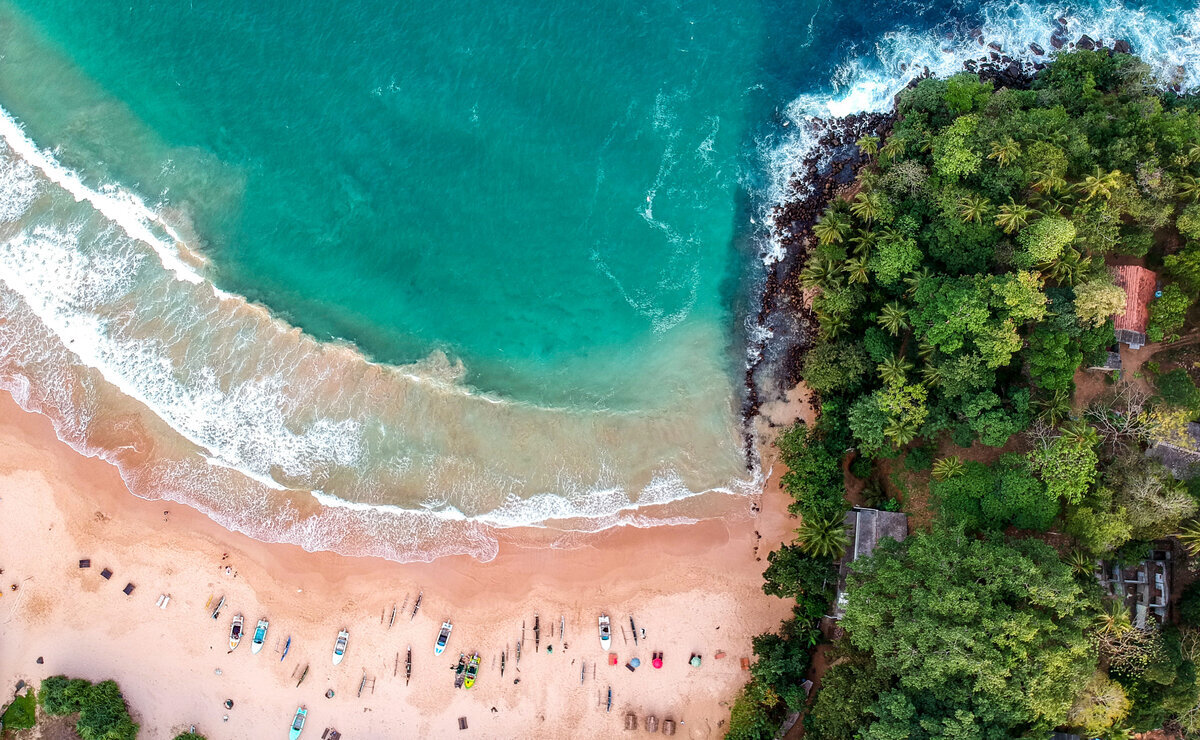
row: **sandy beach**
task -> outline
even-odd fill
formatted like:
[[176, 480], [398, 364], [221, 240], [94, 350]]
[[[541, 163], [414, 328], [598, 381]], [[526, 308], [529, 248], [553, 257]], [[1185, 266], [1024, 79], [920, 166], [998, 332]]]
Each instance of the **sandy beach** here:
[[[81, 456], [57, 439], [47, 417], [23, 412], [6, 392], [0, 400], [0, 518], [6, 530], [0, 545], [0, 676], [8, 686], [57, 674], [119, 681], [145, 738], [169, 738], [192, 725], [210, 738], [283, 738], [298, 704], [309, 708], [308, 738], [334, 726], [347, 738], [444, 737], [456, 735], [463, 716], [473, 737], [606, 737], [621, 733], [627, 712], [677, 721], [679, 737], [721, 737], [732, 700], [747, 678], [740, 659], [751, 655], [751, 639], [788, 616], [789, 604], [760, 592], [766, 552], [789, 538], [792, 525], [774, 475], [760, 501], [745, 500], [745, 513], [686, 526], [615, 530], [583, 538], [568, 549], [522, 546], [519, 533], [505, 536], [499, 557], [485, 564], [462, 556], [410, 565], [303, 551], [295, 546], [264, 544], [226, 530], [178, 503], [139, 500], [128, 492], [114, 466]], [[241, 613], [249, 633], [260, 616], [271, 620], [265, 648], [252, 656], [249, 637], [228, 653], [229, 619]], [[471, 690], [454, 689], [452, 666], [461, 651], [482, 657], [479, 681]], [[597, 616], [611, 614], [618, 665], [608, 665], [597, 635]], [[455, 624], [446, 654], [435, 658], [432, 644], [445, 617]], [[351, 632], [345, 660], [336, 668], [330, 659], [337, 632], [343, 627]], [[414, 677], [406, 687], [403, 660], [411, 645]], [[541, 615], [540, 651], [534, 652], [534, 614]], [[215, 622], [209, 612], [223, 595], [227, 605]], [[653, 651], [665, 653], [661, 671], [649, 666]], [[514, 655], [525, 625], [525, 641], [519, 666]], [[687, 665], [692, 652], [704, 656], [700, 669]], [[633, 673], [623, 665], [636, 656], [643, 664]], [[172, 596], [166, 610], [155, 607], [162, 594]], [[505, 650], [509, 659], [502, 679], [498, 661]], [[418, 593], [423, 593], [421, 611], [410, 617]], [[609, 687], [614, 698], [611, 713], [603, 707]], [[638, 626], [637, 645], [630, 633], [630, 615]], [[279, 657], [289, 635], [293, 641], [285, 660]]]

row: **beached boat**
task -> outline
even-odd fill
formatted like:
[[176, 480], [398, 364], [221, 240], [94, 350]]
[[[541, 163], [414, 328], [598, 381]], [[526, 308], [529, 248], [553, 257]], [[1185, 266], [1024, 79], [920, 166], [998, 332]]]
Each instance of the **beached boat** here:
[[465, 680], [466, 660], [465, 654], [461, 653], [455, 669], [455, 688], [461, 688], [463, 685]]
[[293, 637], [289, 636], [286, 641], [285, 646], [282, 652], [281, 659], [281, 663], [285, 659], [290, 649], [292, 638]]
[[445, 648], [452, 630], [452, 623], [449, 621], [444, 621], [435, 644], [435, 655], [439, 655], [443, 654]]
[[229, 645], [231, 651], [237, 648], [242, 637], [244, 621], [243, 616], [239, 614], [233, 617], [229, 638]]
[[307, 714], [307, 710], [304, 706], [300, 706], [297, 710], [291, 726], [289, 736], [290, 740], [298, 740], [305, 724]]
[[349, 632], [344, 629], [339, 632], [333, 653], [332, 661], [334, 666], [341, 663], [345, 653], [348, 643]]
[[465, 688], [470, 689], [475, 683], [478, 673], [480, 662], [480, 656], [476, 651], [473, 655], [466, 669], [466, 675], [464, 683]]
[[598, 620], [599, 624], [599, 628], [600, 640], [602, 647], [605, 651], [609, 650], [611, 643], [611, 633], [610, 618], [606, 615], [601, 615]]
[[265, 639], [269, 625], [268, 619], [260, 619], [257, 623], [251, 646], [252, 654], [256, 654], [261, 651], [265, 643]]
[[406, 665], [406, 687], [411, 679], [412, 671], [412, 650], [410, 645], [407, 650]]

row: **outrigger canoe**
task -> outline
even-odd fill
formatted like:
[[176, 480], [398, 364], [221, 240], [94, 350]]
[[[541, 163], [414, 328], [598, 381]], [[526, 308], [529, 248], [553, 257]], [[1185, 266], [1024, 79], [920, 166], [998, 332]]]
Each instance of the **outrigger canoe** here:
[[251, 649], [253, 654], [259, 653], [262, 649], [264, 645], [269, 623], [267, 619], [260, 619], [257, 623], [255, 632], [253, 636]]
[[332, 661], [334, 666], [341, 663], [347, 648], [349, 633], [344, 629], [339, 632], [333, 653]]
[[242, 637], [244, 620], [243, 616], [239, 614], [233, 617], [229, 638], [229, 645], [231, 651], [237, 648]]
[[448, 642], [449, 637], [451, 633], [453, 625], [450, 621], [444, 621], [435, 644], [435, 655], [442, 655]]
[[290, 649], [290, 645], [292, 640], [291, 636], [289, 636], [286, 641], [285, 646], [282, 652], [281, 659], [281, 663], [285, 659]]
[[290, 730], [289, 736], [290, 740], [298, 740], [302, 732], [306, 720], [307, 710], [304, 706], [300, 706], [297, 710], [292, 724]]
[[455, 669], [455, 688], [461, 688], [465, 680], [466, 659], [465, 654], [461, 653]]
[[601, 615], [598, 620], [599, 624], [599, 628], [600, 640], [602, 647], [605, 651], [609, 650], [611, 643], [611, 633], [610, 618], [606, 615]]
[[468, 689], [472, 688], [475, 683], [480, 663], [480, 656], [476, 651], [473, 655], [466, 669], [466, 675], [464, 683], [464, 687]]

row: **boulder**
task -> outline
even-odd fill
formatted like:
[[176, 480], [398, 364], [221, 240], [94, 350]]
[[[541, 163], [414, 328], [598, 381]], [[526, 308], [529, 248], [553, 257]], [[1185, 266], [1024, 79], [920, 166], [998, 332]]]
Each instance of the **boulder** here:
[[987, 47], [997, 52], [1002, 51], [1002, 47], [999, 43], [993, 42], [988, 42]]
[[1066, 37], [1056, 32], [1051, 36], [1050, 43], [1053, 48], [1057, 50], [1062, 48], [1066, 45], [1067, 41]]
[[1029, 47], [1032, 52], [1036, 55], [1041, 56], [1045, 55], [1045, 51], [1043, 47], [1035, 43], [1031, 43]]
[[1127, 40], [1119, 39], [1114, 44], [1113, 51], [1120, 54], [1132, 54], [1132, 46]]
[[1076, 43], [1077, 48], [1088, 50], [1095, 50], [1096, 44], [1088, 35], [1084, 34], [1080, 38]]

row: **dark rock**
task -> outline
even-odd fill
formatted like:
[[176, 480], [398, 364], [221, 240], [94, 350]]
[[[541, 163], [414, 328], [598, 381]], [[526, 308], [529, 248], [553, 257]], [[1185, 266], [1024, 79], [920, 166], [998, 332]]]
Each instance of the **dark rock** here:
[[987, 47], [997, 52], [1002, 51], [1002, 47], [999, 43], [993, 42], [988, 42]]
[[1041, 56], [1045, 55], [1045, 51], [1043, 47], [1035, 43], [1030, 43], [1029, 49], [1036, 55]]
[[1056, 19], [1056, 24], [1061, 27], [1065, 29], [1067, 25], [1068, 21], [1066, 16], [1061, 16]]
[[1084, 34], [1080, 38], [1075, 45], [1079, 48], [1087, 50], [1095, 50], [1096, 44], [1088, 35]]
[[1120, 54], [1132, 54], [1133, 50], [1131, 45], [1127, 40], [1119, 39], [1114, 44], [1113, 51]]
[[1001, 57], [998, 53], [994, 52], [990, 52], [989, 57], [992, 62], [999, 62]]
[[985, 39], [984, 39], [981, 34], [980, 36], [976, 38], [977, 43], [981, 46], [985, 45]]
[[1066, 37], [1056, 33], [1051, 36], [1050, 43], [1054, 49], [1062, 49], [1066, 45], [1067, 41]]

